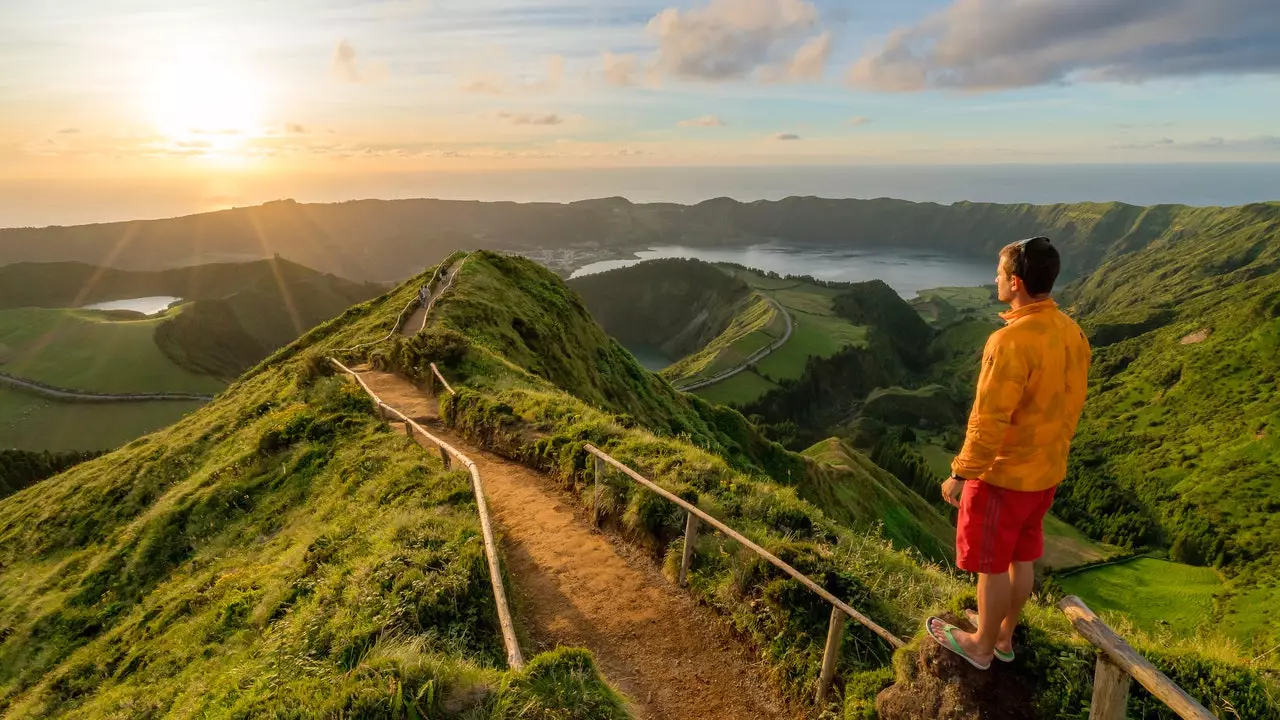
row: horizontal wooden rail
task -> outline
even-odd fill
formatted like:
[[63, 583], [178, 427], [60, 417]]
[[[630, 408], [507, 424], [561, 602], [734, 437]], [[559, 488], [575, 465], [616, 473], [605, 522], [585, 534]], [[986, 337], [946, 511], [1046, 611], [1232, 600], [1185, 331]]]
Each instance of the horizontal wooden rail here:
[[433, 435], [410, 418], [394, 408], [384, 403], [359, 375], [335, 359], [330, 358], [331, 363], [354, 379], [375, 402], [380, 413], [386, 413], [402, 421], [411, 432], [416, 432], [435, 444], [447, 455], [441, 455], [449, 467], [448, 455], [454, 458], [469, 470], [478, 511], [489, 572], [509, 666], [513, 669], [523, 669], [524, 662], [514, 630], [514, 626], [501, 574], [496, 542], [480, 475], [474, 463], [462, 453], [445, 441]]
[[1125, 720], [1130, 679], [1135, 679], [1153, 696], [1161, 701], [1180, 717], [1189, 720], [1216, 720], [1216, 716], [1188, 694], [1141, 655], [1090, 610], [1081, 599], [1075, 596], [1067, 596], [1058, 603], [1058, 607], [1067, 617], [1078, 632], [1102, 652], [1097, 664], [1090, 716], [1091, 720]]

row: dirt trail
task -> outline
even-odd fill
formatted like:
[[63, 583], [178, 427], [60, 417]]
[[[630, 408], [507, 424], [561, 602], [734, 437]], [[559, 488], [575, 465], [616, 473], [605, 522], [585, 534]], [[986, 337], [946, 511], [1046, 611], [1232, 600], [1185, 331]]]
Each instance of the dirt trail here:
[[584, 513], [539, 473], [480, 449], [439, 426], [436, 401], [397, 375], [359, 368], [360, 375], [385, 402], [411, 417], [470, 457], [479, 470], [494, 517], [502, 532], [501, 546], [513, 589], [517, 630], [523, 637], [527, 656], [559, 646], [585, 646], [593, 652], [605, 676], [629, 697], [634, 715], [647, 720], [735, 720], [800, 717], [767, 687], [763, 668], [746, 645], [732, 636], [719, 617], [670, 584], [651, 561], [594, 529]]

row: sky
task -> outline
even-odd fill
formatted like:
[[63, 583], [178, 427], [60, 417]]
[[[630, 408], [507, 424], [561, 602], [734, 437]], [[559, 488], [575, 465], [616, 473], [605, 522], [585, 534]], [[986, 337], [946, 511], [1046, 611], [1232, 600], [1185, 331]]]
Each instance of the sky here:
[[42, 187], [99, 180], [212, 183], [251, 179], [544, 168], [1033, 163], [1280, 163], [1280, 6], [1273, 0], [730, 0], [220, 0], [64, 0], [58, 3], [0, 2], [0, 181], [38, 183]]

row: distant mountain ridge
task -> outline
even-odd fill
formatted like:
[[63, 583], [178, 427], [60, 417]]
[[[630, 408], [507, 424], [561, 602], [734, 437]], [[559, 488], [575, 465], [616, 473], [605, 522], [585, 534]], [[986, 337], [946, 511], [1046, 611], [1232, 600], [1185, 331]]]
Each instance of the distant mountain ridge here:
[[515, 252], [571, 247], [621, 251], [661, 244], [724, 246], [776, 240], [799, 246], [915, 248], [987, 256], [1012, 239], [1048, 233], [1064, 251], [1064, 271], [1071, 276], [1082, 275], [1117, 254], [1139, 250], [1157, 238], [1193, 234], [1204, 228], [1242, 222], [1280, 208], [1275, 202], [1227, 208], [1200, 208], [1171, 205], [1140, 207], [1113, 202], [1047, 205], [971, 203], [944, 205], [881, 198], [870, 200], [793, 197], [780, 201], [741, 202], [723, 197], [692, 205], [662, 203], [636, 204], [622, 198], [606, 198], [565, 204], [420, 200], [363, 200], [332, 204], [303, 204], [289, 200], [177, 218], [77, 226], [0, 229], [0, 262], [72, 260], [124, 269], [162, 269], [228, 258], [263, 258], [278, 254], [310, 267], [359, 280], [397, 280], [457, 249], [492, 248]]

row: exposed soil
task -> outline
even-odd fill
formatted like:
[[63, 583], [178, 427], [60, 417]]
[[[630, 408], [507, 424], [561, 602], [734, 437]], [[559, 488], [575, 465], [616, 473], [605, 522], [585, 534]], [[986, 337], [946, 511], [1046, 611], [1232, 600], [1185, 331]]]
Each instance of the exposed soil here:
[[[977, 670], [929, 638], [921, 638], [915, 658], [908, 669], [909, 678], [882, 691], [876, 699], [877, 716], [882, 720], [1023, 720], [1034, 715], [1033, 679], [1023, 676], [1018, 663], [1008, 664], [996, 662], [986, 671]], [[972, 624], [948, 614], [946, 620], [971, 631]]]
[[649, 559], [594, 529], [586, 514], [541, 474], [483, 450], [439, 426], [436, 401], [398, 375], [360, 368], [362, 377], [384, 402], [409, 415], [468, 456], [477, 465], [494, 518], [500, 528], [504, 562], [511, 580], [516, 623], [527, 656], [559, 646], [582, 646], [592, 650], [606, 678], [629, 697], [634, 716], [651, 720], [793, 718], [801, 715], [778, 698], [766, 683], [764, 668], [744, 642], [734, 637], [719, 617], [673, 586]]
[[1202, 342], [1208, 338], [1211, 332], [1210, 328], [1203, 328], [1187, 335], [1181, 338], [1180, 344], [1184, 345], [1195, 344]]

